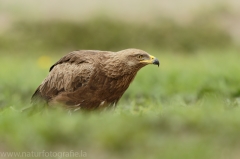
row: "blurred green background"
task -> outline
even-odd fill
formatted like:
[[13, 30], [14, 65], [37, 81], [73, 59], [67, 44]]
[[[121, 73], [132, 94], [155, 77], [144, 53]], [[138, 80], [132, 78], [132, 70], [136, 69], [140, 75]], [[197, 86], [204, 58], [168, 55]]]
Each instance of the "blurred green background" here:
[[[83, 158], [134, 158], [139, 159], [144, 158], [220, 159], [231, 158], [235, 159], [239, 158], [240, 138], [240, 97], [240, 68], [239, 64], [240, 54], [240, 2], [232, 0], [220, 0], [216, 1], [198, 0], [167, 1], [159, 0], [142, 1], [132, 0], [113, 1], [105, 0], [82, 1], [72, 0], [68, 1], [64, 0], [41, 1], [21, 0], [16, 1], [0, 0], [0, 158], [15, 158], [17, 157], [7, 157], [3, 152], [39, 152], [44, 151], [51, 152], [86, 152], [87, 156], [79, 156]], [[74, 50], [89, 49], [116, 51], [127, 48], [136, 48], [144, 50], [158, 58], [161, 64], [159, 68], [152, 66], [148, 66], [139, 71], [138, 75], [123, 96], [115, 110], [103, 112], [77, 113], [70, 115], [64, 110], [49, 110], [44, 113], [29, 114], [20, 112], [21, 109], [30, 106], [30, 99], [32, 94], [48, 73], [49, 67], [61, 57]], [[62, 158], [76, 158], [76, 156], [63, 156]], [[47, 158], [61, 158], [57, 156], [44, 157]]]

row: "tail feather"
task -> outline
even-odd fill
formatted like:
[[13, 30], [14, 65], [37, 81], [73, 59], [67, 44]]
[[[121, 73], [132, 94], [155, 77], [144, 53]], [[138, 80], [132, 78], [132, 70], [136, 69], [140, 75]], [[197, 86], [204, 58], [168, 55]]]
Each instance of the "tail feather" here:
[[42, 100], [42, 96], [39, 88], [40, 88], [41, 84], [36, 90], [32, 96], [31, 99], [31, 103], [34, 104], [39, 102], [39, 100]]
[[40, 88], [41, 84], [36, 90], [32, 96], [31, 99], [31, 106], [23, 109], [22, 111], [25, 112], [36, 112], [36, 111], [38, 112], [44, 108], [48, 107], [46, 106], [48, 105], [46, 99], [45, 101], [42, 95], [41, 96]]

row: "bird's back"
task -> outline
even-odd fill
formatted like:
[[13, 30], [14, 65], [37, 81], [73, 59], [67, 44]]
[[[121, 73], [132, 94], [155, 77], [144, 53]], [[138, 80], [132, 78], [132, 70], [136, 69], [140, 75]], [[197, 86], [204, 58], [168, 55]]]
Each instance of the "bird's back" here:
[[34, 103], [45, 101], [49, 103], [54, 100], [57, 96], [64, 92], [66, 92], [70, 93], [76, 91], [79, 87], [83, 87], [88, 83], [89, 79], [93, 72], [95, 67], [96, 61], [94, 61], [96, 54], [96, 52], [92, 51], [76, 51], [68, 54], [55, 63], [50, 69], [50, 71], [48, 75], [36, 90], [32, 97], [32, 102]]

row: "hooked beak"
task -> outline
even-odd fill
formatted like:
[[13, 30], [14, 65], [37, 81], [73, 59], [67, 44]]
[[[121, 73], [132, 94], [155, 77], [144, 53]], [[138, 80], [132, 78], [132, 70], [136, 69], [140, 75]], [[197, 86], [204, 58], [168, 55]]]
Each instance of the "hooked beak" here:
[[150, 58], [150, 60], [145, 60], [139, 61], [142, 63], [151, 64], [158, 65], [158, 68], [160, 64], [158, 59], [155, 57], [151, 55], [149, 56]]

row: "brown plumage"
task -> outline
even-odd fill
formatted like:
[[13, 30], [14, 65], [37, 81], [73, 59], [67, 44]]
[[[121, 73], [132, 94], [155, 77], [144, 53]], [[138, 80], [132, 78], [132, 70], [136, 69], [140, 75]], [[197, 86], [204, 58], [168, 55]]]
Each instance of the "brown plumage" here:
[[88, 110], [99, 109], [115, 105], [129, 86], [140, 68], [148, 64], [154, 64], [159, 65], [159, 62], [156, 58], [141, 50], [135, 49], [128, 49], [117, 52], [89, 50], [74, 51], [63, 57], [50, 68], [50, 72], [32, 96], [32, 103], [38, 103], [39, 101], [43, 101], [50, 105], [63, 105], [69, 108], [75, 109], [79, 108]]

